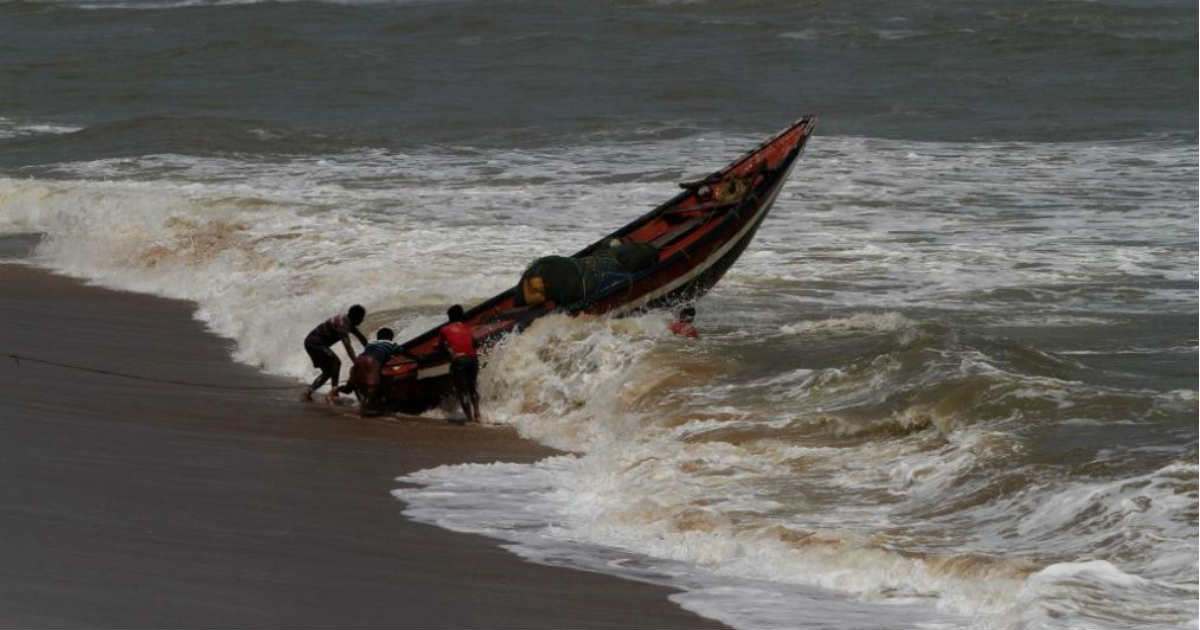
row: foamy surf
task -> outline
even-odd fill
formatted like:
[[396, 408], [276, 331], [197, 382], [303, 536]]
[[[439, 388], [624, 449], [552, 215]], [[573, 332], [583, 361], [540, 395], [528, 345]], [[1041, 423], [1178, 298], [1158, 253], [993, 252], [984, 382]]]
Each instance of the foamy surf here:
[[[1187, 622], [1187, 607], [1178, 605], [1197, 592], [1187, 581], [1194, 554], [1195, 469], [1178, 463], [1131, 479], [1078, 481], [1071, 487], [1036, 482], [1051, 472], [1036, 464], [1008, 465], [1026, 448], [1016, 417], [971, 421], [960, 411], [919, 406], [899, 411], [888, 423], [858, 424], [858, 434], [846, 428], [855, 420], [806, 419], [804, 396], [793, 390], [791, 412], [712, 404], [723, 396], [694, 393], [730, 376], [718, 370], [697, 379], [685, 372], [697, 353], [662, 331], [660, 318], [650, 316], [629, 320], [540, 322], [494, 351], [483, 390], [493, 420], [516, 426], [522, 434], [576, 453], [528, 465], [506, 464], [449, 466], [406, 476], [395, 495], [407, 503], [409, 516], [448, 528], [510, 540], [516, 553], [536, 561], [585, 567], [686, 588], [680, 603], [740, 628], [810, 627], [801, 622], [814, 609], [836, 611], [835, 619], [873, 619], [870, 627], [1073, 627], [1083, 617], [1094, 628], [1125, 628], [1129, 609], [1151, 626]], [[1079, 563], [1054, 560], [1098, 553], [1155, 560], [1131, 575], [1110, 562]], [[1130, 549], [1105, 546], [1115, 533], [1133, 529], [1149, 548]], [[797, 373], [792, 387], [821, 388], [821, 379]], [[887, 388], [870, 374], [854, 376], [859, 388]], [[1089, 593], [1131, 589], [1102, 605]], [[851, 318], [836, 327], [862, 325], [864, 318]], [[1114, 502], [1121, 507], [1096, 513], [1097, 508]]]
[[83, 129], [76, 126], [41, 122], [21, 121], [0, 117], [0, 140], [26, 137], [46, 134], [57, 135], [72, 133]]
[[[447, 467], [407, 476], [398, 494], [412, 518], [504, 539], [523, 557], [673, 585], [680, 605], [742, 628], [847, 627], [1119, 627], [1195, 625], [1196, 447], [1183, 419], [1195, 417], [1195, 383], [1168, 370], [1153, 384], [1139, 376], [1150, 361], [1195, 354], [1195, 346], [1144, 332], [1194, 317], [1196, 250], [1174, 236], [1194, 228], [1193, 149], [1142, 143], [1003, 146], [824, 137], [805, 157], [804, 178], [787, 186], [753, 245], [700, 307], [698, 343], [669, 335], [666, 312], [621, 319], [547, 318], [493, 350], [480, 377], [486, 417], [570, 454], [533, 464]], [[197, 301], [199, 319], [236, 342], [235, 359], [302, 381], [312, 373], [298, 342], [315, 323], [355, 301], [369, 307], [368, 329], [389, 324], [406, 338], [438, 324], [448, 303], [479, 301], [511, 286], [530, 259], [572, 252], [674, 193], [674, 181], [721, 165], [759, 138], [711, 135], [528, 151], [455, 147], [402, 152], [370, 149], [316, 156], [201, 157], [167, 154], [41, 165], [0, 181], [0, 232], [43, 235], [34, 262], [109, 286]], [[1147, 162], [1185, 166], [1142, 173], [1119, 155], [1133, 151]], [[1129, 220], [1144, 227], [1143, 239], [1131, 241], [1124, 232]], [[1122, 207], [1098, 218], [1091, 206], [1112, 202]], [[1012, 181], [1030, 182], [1026, 196], [1012, 194]], [[678, 156], [680, 169], [663, 168], [662, 155]]]

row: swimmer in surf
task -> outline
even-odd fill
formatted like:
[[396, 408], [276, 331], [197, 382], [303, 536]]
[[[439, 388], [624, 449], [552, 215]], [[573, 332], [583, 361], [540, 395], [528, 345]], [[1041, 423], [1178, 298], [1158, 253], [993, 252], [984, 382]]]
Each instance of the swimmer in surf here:
[[691, 338], [698, 338], [699, 334], [697, 329], [692, 323], [695, 316], [695, 309], [689, 306], [682, 309], [679, 313], [678, 320], [671, 323], [669, 326], [670, 331], [674, 334]]

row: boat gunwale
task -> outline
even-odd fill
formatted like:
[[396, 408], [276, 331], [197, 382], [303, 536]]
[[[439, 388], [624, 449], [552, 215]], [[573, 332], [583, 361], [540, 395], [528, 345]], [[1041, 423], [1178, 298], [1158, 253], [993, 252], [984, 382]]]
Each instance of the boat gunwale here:
[[[806, 126], [795, 141], [795, 145], [786, 151], [778, 166], [771, 170], [781, 175], [767, 190], [771, 191], [785, 183], [791, 166], [803, 150], [814, 128], [817, 116], [807, 115], [797, 120], [722, 168], [701, 179], [679, 184], [684, 189], [671, 198], [612, 232], [573, 254], [570, 258], [582, 258], [612, 239], [619, 238], [649, 223], [694, 195], [700, 187], [722, 181], [728, 174], [769, 149], [786, 136]], [[726, 233], [725, 224], [736, 219], [739, 212], [743, 210], [747, 200], [743, 200], [734, 208], [723, 211], [718, 226], [711, 227], [696, 241], [685, 246], [646, 270], [634, 274], [629, 285], [677, 264], [681, 258], [689, 257], [689, 252], [706, 245]], [[507, 299], [514, 299], [518, 286], [514, 286], [469, 309], [464, 315], [467, 322], [486, 315]], [[425, 344], [436, 336], [441, 324], [401, 344], [404, 349], [410, 351]], [[444, 362], [445, 357], [435, 358], [440, 354], [436, 350], [416, 356], [422, 370], [433, 368]], [[769, 193], [770, 200], [755, 202], [755, 208], [773, 202], [773, 195]], [[706, 226], [712, 220], [705, 220], [684, 235]], [[496, 331], [487, 335], [502, 334], [513, 327], [507, 324], [502, 331]], [[547, 314], [556, 309], [545, 309]], [[756, 226], [750, 236], [757, 230]]]

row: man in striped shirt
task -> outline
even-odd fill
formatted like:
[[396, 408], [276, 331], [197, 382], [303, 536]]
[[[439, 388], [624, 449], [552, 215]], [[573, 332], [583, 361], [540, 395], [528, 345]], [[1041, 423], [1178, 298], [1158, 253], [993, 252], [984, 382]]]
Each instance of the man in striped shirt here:
[[401, 354], [414, 361], [416, 360], [401, 345], [394, 342], [394, 332], [389, 327], [382, 327], [376, 333], [376, 339], [365, 346], [361, 354], [355, 359], [346, 384], [337, 390], [341, 393], [349, 394], [359, 390], [361, 406], [360, 411], [365, 414], [376, 407], [382, 397], [386, 396], [387, 382], [382, 376], [382, 369], [394, 355]]

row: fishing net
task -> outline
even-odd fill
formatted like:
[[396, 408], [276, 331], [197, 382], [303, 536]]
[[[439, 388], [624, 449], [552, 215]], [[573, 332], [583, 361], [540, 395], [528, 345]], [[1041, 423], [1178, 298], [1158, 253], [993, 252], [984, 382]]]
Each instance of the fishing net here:
[[658, 260], [658, 250], [653, 245], [638, 243], [622, 243], [618, 241], [609, 247], [598, 249], [593, 255], [579, 258], [556, 256], [548, 256], [535, 260], [522, 275], [518, 300], [523, 305], [537, 305], [549, 299], [562, 306], [576, 304], [588, 299], [596, 299], [618, 290], [626, 290], [631, 286], [634, 273], [653, 266]]
[[536, 260], [526, 269], [521, 279], [521, 296], [525, 304], [534, 305], [550, 300], [563, 305], [578, 302], [587, 296], [588, 282], [587, 271], [576, 258], [559, 256], [547, 256]]

